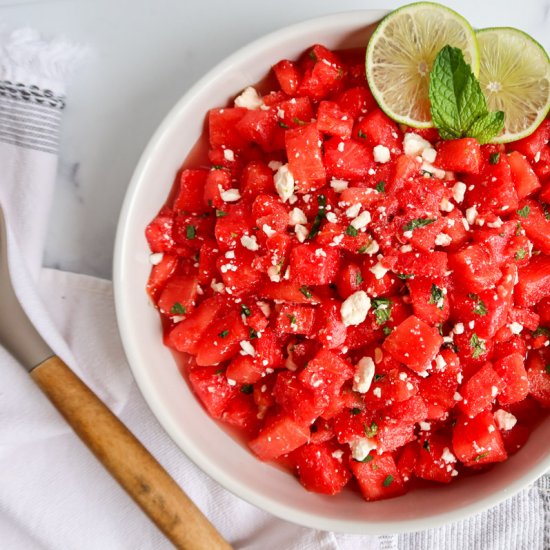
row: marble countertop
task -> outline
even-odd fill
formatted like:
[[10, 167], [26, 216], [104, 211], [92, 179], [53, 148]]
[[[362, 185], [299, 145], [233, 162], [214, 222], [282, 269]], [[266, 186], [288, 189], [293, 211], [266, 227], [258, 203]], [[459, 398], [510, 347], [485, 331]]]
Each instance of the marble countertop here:
[[[61, 142], [59, 172], [47, 242], [45, 262], [48, 266], [110, 278], [117, 219], [124, 195], [134, 167], [150, 136], [173, 104], [198, 78], [230, 53], [259, 36], [288, 24], [311, 17], [337, 11], [373, 8], [393, 8], [408, 2], [398, 0], [278, 1], [261, 3], [247, 0], [66, 0], [0, 0], [0, 19], [4, 28], [33, 27], [48, 36], [62, 35], [71, 40], [89, 46], [91, 54], [79, 69], [68, 90], [67, 105]], [[446, 0], [447, 5], [462, 13], [475, 27], [498, 26], [515, 26], [529, 33], [550, 52], [550, 0], [497, 1], [463, 0]]]

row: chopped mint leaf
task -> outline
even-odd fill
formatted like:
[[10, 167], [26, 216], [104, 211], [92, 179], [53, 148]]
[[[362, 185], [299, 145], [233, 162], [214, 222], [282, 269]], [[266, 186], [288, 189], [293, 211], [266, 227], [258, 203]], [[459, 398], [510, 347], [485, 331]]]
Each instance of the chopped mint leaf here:
[[247, 317], [251, 315], [251, 311], [250, 310], [245, 304], [241, 304], [241, 312]]
[[345, 234], [352, 237], [356, 237], [358, 235], [358, 231], [353, 225], [349, 225], [346, 229]]
[[360, 129], [358, 131], [358, 137], [361, 138], [366, 138], [366, 134]]
[[427, 451], [429, 452], [431, 451], [430, 444], [429, 440], [427, 439], [426, 439], [423, 444], [423, 448]]
[[215, 214], [217, 218], [219, 218], [227, 216], [227, 213], [221, 210], [217, 209], [216, 208]]
[[361, 272], [357, 272], [356, 274], [356, 278], [355, 279], [356, 285], [360, 285], [363, 281], [363, 278]]
[[412, 220], [403, 226], [403, 231], [405, 232], [414, 230], [414, 229], [426, 226], [435, 222], [435, 219], [425, 218], [418, 218]]
[[308, 287], [305, 285], [304, 285], [300, 287], [300, 291], [305, 297], [309, 299], [312, 298], [312, 294]]
[[536, 338], [542, 335], [546, 336], [550, 336], [550, 330], [544, 327], [539, 326], [536, 330], [532, 332], [533, 339], [534, 338]]
[[375, 436], [378, 430], [378, 426], [373, 420], [370, 426], [370, 428], [365, 422], [364, 427], [364, 431], [367, 437], [371, 438]]
[[407, 280], [414, 277], [410, 274], [396, 274], [397, 277], [402, 280]]
[[386, 182], [382, 180], [378, 182], [375, 188], [377, 192], [383, 193], [385, 192], [385, 188]]
[[545, 367], [546, 373], [549, 374], [550, 374], [550, 364], [546, 364]]
[[229, 330], [226, 329], [224, 330], [217, 335], [222, 338], [226, 338], [229, 333]]
[[527, 253], [525, 249], [523, 248], [521, 248], [517, 250], [515, 254], [515, 259], [517, 260], [521, 260], [525, 258]]
[[477, 359], [486, 352], [485, 341], [479, 338], [474, 332], [470, 340], [470, 346], [473, 350], [472, 358]]
[[280, 127], [286, 129], [290, 128], [289, 127], [288, 125], [281, 120], [278, 120], [277, 122]]
[[527, 205], [522, 208], [517, 210], [517, 213], [520, 217], [527, 218], [530, 212], [530, 207]]
[[322, 221], [326, 216], [326, 196], [322, 194], [317, 196], [318, 207], [318, 211], [311, 228], [307, 238], [312, 239], [319, 233], [320, 227]]
[[394, 479], [395, 478], [391, 475], [389, 475], [384, 479], [383, 484], [384, 487], [388, 487], [393, 483]]
[[186, 308], [179, 302], [175, 302], [172, 306], [170, 310], [170, 314], [182, 315], [186, 313]]
[[498, 163], [500, 158], [500, 153], [496, 152], [497, 153], [492, 153], [489, 158], [489, 163], [493, 165], [499, 164]]
[[249, 328], [249, 339], [253, 339], [258, 338], [258, 334], [253, 328]]
[[375, 374], [373, 378], [374, 382], [377, 382], [383, 380], [385, 378], [385, 374]]
[[484, 452], [477, 455], [474, 460], [477, 462], [481, 460], [489, 455], [489, 452]]
[[311, 49], [308, 54], [309, 58], [316, 62], [317, 61], [317, 57], [313, 49]]
[[212, 165], [211, 170], [222, 170], [224, 167], [221, 165]]
[[295, 315], [291, 314], [288, 314], [286, 315], [289, 320], [291, 325], [296, 324], [296, 319]]
[[392, 301], [387, 298], [373, 298], [371, 301], [371, 305], [373, 306], [377, 324], [382, 325], [386, 323], [391, 317]]
[[473, 308], [473, 312], [478, 315], [483, 316], [487, 314], [488, 312], [487, 308], [483, 301], [480, 299], [478, 295], [473, 293], [468, 293], [468, 297], [476, 302]]
[[368, 463], [372, 461], [374, 457], [374, 455], [370, 453], [362, 460], [358, 462], [367, 463]]
[[295, 124], [301, 125], [305, 125], [307, 124], [306, 122], [302, 120], [297, 117], [293, 117], [292, 120]]
[[391, 327], [388, 326], [384, 326], [382, 329], [383, 332], [386, 337], [390, 335], [392, 331]]
[[442, 310], [444, 306], [443, 307], [444, 301], [444, 294], [442, 289], [436, 285], [432, 284], [430, 297], [428, 301], [429, 304], [435, 304], [438, 308]]
[[546, 203], [542, 203], [542, 207], [546, 220], [550, 220], [550, 210], [547, 204]]
[[362, 411], [362, 409], [356, 407], [352, 408], [351, 411], [350, 411], [352, 415], [357, 415], [361, 413]]
[[195, 226], [191, 225], [186, 225], [186, 238], [189, 240], [191, 240], [195, 238], [196, 234], [196, 230]]
[[444, 140], [466, 137], [474, 137], [481, 143], [487, 143], [502, 131], [504, 123], [504, 113], [500, 111], [489, 113], [487, 103], [478, 81], [472, 72], [471, 68], [466, 62], [460, 49], [445, 45], [437, 55], [430, 75], [429, 92], [432, 120]]
[[251, 384], [245, 384], [241, 387], [240, 391], [244, 394], [248, 394], [246, 395], [253, 393], [253, 385]]

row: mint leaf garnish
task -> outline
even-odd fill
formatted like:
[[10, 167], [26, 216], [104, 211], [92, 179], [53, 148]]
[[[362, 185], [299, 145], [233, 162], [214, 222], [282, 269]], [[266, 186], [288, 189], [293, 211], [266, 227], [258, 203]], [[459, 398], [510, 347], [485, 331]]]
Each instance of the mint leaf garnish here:
[[486, 143], [499, 134], [503, 127], [504, 121], [504, 113], [500, 111], [492, 113], [488, 111], [486, 100], [478, 81], [465, 61], [461, 50], [447, 45], [437, 55], [430, 75], [429, 92], [432, 119], [442, 138], [447, 140], [468, 137], [476, 138], [480, 143]]

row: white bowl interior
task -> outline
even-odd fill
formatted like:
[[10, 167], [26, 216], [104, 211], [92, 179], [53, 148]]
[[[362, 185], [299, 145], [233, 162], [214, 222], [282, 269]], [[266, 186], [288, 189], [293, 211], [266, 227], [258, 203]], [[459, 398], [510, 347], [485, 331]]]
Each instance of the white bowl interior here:
[[244, 87], [261, 79], [272, 64], [282, 58], [294, 58], [312, 43], [322, 43], [331, 48], [365, 45], [372, 29], [368, 27], [384, 15], [384, 11], [359, 11], [324, 17], [298, 24], [267, 36], [237, 52], [201, 79], [170, 112], [151, 140], [139, 163], [127, 193], [119, 224], [115, 255], [115, 286], [117, 314], [125, 350], [138, 385], [152, 410], [171, 437], [194, 462], [213, 478], [240, 497], [282, 518], [311, 527], [344, 532], [382, 534], [429, 528], [480, 511], [511, 495], [535, 479], [550, 467], [550, 458], [547, 442], [550, 438], [550, 421], [542, 422], [520, 453], [482, 475], [460, 480], [448, 486], [436, 486], [412, 492], [400, 498], [366, 504], [355, 492], [347, 491], [333, 498], [306, 492], [292, 475], [260, 461], [207, 415], [192, 393], [178, 370], [172, 354], [162, 343], [160, 322], [156, 311], [150, 304], [145, 292], [145, 285], [150, 269], [148, 248], [144, 236], [144, 228], [165, 201], [177, 171], [202, 131], [205, 113], [212, 107], [223, 105]]

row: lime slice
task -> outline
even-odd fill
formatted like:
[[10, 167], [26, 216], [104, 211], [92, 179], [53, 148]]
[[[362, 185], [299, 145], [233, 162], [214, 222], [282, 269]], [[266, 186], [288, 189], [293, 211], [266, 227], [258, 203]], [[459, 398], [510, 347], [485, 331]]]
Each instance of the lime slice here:
[[475, 32], [464, 18], [452, 10], [441, 5], [429, 2], [421, 2], [405, 6], [391, 13], [382, 20], [373, 34], [368, 44], [366, 56], [366, 72], [370, 88], [378, 103], [387, 115], [398, 122], [417, 128], [425, 128], [433, 126], [430, 114], [430, 105], [428, 93], [430, 72], [434, 61], [440, 50], [446, 45], [460, 48], [476, 77], [479, 70], [479, 54]]
[[550, 60], [543, 47], [528, 35], [514, 28], [491, 28], [480, 30], [477, 34], [481, 58], [479, 78], [481, 87], [487, 99], [489, 111], [502, 110], [505, 114], [505, 126], [502, 134], [491, 140], [497, 143], [504, 143], [523, 138], [532, 133], [545, 118], [550, 109]]

